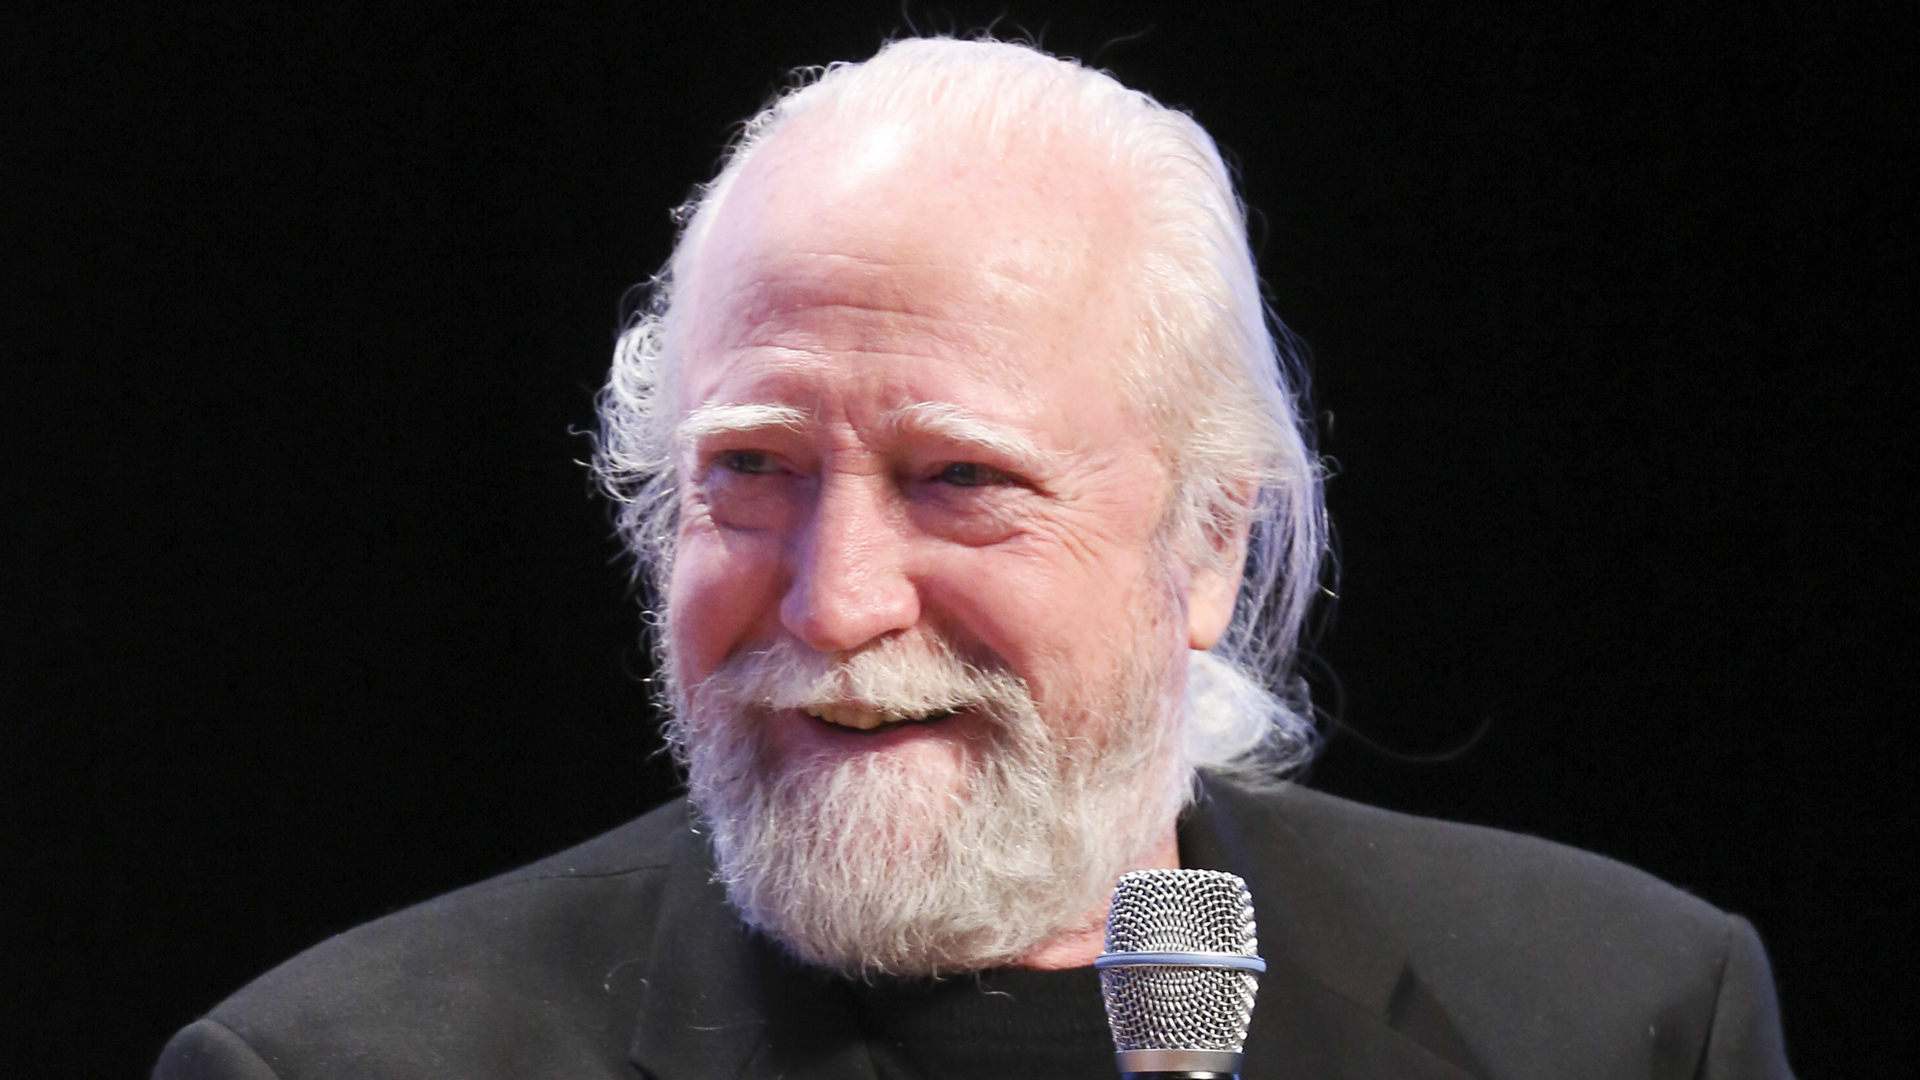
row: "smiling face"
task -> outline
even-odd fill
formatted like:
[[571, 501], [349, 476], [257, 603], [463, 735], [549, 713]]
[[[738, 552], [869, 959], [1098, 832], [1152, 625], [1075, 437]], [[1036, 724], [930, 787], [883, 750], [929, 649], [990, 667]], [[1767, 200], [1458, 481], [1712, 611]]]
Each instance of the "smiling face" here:
[[[1108, 861], [1137, 862], [1168, 845], [1185, 773], [1170, 748], [1187, 648], [1211, 644], [1227, 614], [1209, 593], [1194, 605], [1194, 578], [1156, 542], [1172, 484], [1147, 427], [1123, 395], [1116, 362], [1131, 333], [1127, 281], [1135, 235], [1126, 188], [1083, 147], [1055, 143], [986, 154], [977, 147], [871, 131], [840, 137], [800, 120], [758, 150], [718, 209], [696, 270], [675, 299], [686, 313], [674, 404], [680, 418], [681, 525], [668, 593], [668, 645], [688, 743], [711, 737], [715, 708], [751, 741], [752, 769], [774, 784], [844, 766], [894, 778], [936, 805], [975, 797], [1007, 708], [928, 674], [924, 658], [946, 656], [949, 668], [1020, 687], [1054, 759], [1040, 767], [1058, 787], [1102, 754], [1123, 760], [1131, 819], [1097, 821]], [[809, 669], [786, 689], [720, 699], [757, 660]], [[855, 676], [863, 657], [909, 655], [908, 676]], [[1086, 867], [1097, 897], [1120, 869]], [[698, 802], [704, 784], [696, 745], [692, 780]], [[905, 834], [888, 841], [904, 851], [925, 845]]]

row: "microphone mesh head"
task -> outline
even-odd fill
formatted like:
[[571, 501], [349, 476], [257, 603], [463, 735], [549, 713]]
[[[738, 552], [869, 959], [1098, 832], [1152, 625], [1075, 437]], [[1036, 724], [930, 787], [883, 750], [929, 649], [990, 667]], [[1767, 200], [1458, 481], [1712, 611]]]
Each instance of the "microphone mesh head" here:
[[[1114, 966], [1100, 971], [1106, 1010], [1117, 1050], [1208, 1050], [1242, 1053], [1257, 989], [1257, 976], [1250, 972], [1200, 967]], [[1219, 871], [1162, 869], [1126, 873], [1117, 882], [1107, 926], [1106, 952], [1210, 952], [1255, 957], [1259, 952], [1250, 893], [1241, 877]]]

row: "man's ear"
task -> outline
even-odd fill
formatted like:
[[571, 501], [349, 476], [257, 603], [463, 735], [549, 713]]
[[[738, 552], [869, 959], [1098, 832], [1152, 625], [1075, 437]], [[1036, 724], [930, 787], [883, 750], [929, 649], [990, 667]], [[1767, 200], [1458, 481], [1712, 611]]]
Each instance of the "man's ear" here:
[[1231, 621], [1242, 575], [1242, 563], [1236, 562], [1221, 570], [1197, 569], [1192, 575], [1188, 599], [1189, 645], [1190, 649], [1203, 650], [1212, 648], [1224, 633]]
[[1225, 521], [1218, 516], [1207, 525], [1202, 540], [1211, 550], [1196, 553], [1190, 576], [1187, 603], [1190, 649], [1208, 650], [1217, 643], [1231, 622], [1243, 575], [1253, 501], [1257, 496], [1257, 485], [1244, 481], [1230, 490], [1231, 510]]

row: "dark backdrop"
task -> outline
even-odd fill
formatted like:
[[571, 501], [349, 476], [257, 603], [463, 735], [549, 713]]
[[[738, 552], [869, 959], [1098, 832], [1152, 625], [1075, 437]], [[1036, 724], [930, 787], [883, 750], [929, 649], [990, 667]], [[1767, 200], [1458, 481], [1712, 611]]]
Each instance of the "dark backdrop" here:
[[[714, 3], [684, 10], [635, 1], [550, 8], [482, 3], [430, 12], [378, 4], [137, 14], [41, 4], [13, 20], [6, 39], [8, 322], [9, 690], [7, 901], [14, 1072], [141, 1073], [167, 1035], [265, 968], [328, 934], [590, 836], [668, 797], [674, 776], [656, 757], [636, 618], [606, 519], [578, 464], [624, 292], [665, 258], [675, 205], [790, 66], [863, 56], [904, 21], [891, 0], [814, 13]], [[1903, 800], [1916, 593], [1894, 519], [1912, 498], [1912, 192], [1895, 163], [1913, 143], [1913, 4], [1542, 9], [1362, 3], [1050, 5], [910, 5], [919, 26], [1024, 30], [1195, 113], [1239, 162], [1275, 307], [1310, 342], [1343, 569], [1340, 605], [1319, 645], [1319, 701], [1339, 718], [1314, 784], [1379, 804], [1543, 835], [1622, 858], [1755, 920], [1773, 952], [1793, 1057], [1805, 1075], [1889, 1075], [1910, 1067], [1912, 814]]]

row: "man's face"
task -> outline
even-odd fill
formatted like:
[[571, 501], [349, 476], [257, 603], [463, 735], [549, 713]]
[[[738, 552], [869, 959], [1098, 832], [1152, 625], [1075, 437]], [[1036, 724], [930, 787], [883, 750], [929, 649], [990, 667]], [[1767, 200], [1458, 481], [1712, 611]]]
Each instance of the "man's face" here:
[[[1123, 283], [1134, 231], [1126, 194], [1098, 168], [1057, 154], [991, 157], [871, 134], [854, 142], [808, 129], [802, 121], [761, 149], [725, 199], [693, 278], [679, 285], [686, 318], [676, 403], [683, 427], [681, 531], [667, 599], [674, 680], [694, 713], [709, 679], [771, 649], [835, 664], [894, 644], [937, 645], [978, 670], [1014, 676], [1052, 736], [1085, 758], [1116, 742], [1119, 687], [1151, 687], [1124, 722], [1160, 727], [1149, 741], [1163, 757], [1187, 647], [1200, 637], [1186, 611], [1187, 577], [1155, 544], [1170, 485], [1145, 422], [1125, 402], [1115, 362], [1135, 325]], [[880, 705], [851, 695], [801, 708], [745, 704], [757, 769], [778, 778], [842, 764], [872, 767], [933, 800], [965, 801], [997, 722], [981, 707]], [[1149, 791], [1150, 820], [1099, 823], [1107, 831], [1167, 829], [1177, 798]], [[1177, 770], [1160, 768], [1134, 786], [1178, 787]]]
[[[682, 450], [682, 527], [668, 601], [678, 682], [691, 688], [731, 656], [786, 637], [820, 653], [847, 654], [913, 629], [948, 639], [964, 654], [999, 660], [1028, 683], [1042, 706], [1114, 670], [1112, 647], [1126, 628], [1169, 605], [1165, 566], [1152, 541], [1170, 484], [1143, 422], [1123, 401], [1115, 363], [1133, 322], [1116, 268], [1130, 256], [1127, 199], [1108, 179], [1022, 161], [928, 160], [927, 150], [874, 138], [855, 145], [793, 130], [758, 154], [729, 197], [683, 300], [692, 308], [679, 384], [679, 412], [709, 430]], [[798, 714], [769, 717], [768, 735], [789, 752], [897, 755], [940, 777], [971, 718], [861, 731]], [[1155, 656], [1127, 659], [1162, 664], [1187, 646], [1186, 626], [1167, 622]]]

